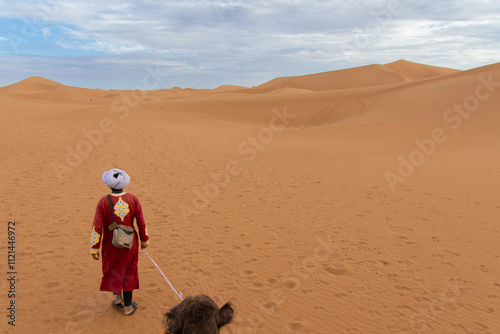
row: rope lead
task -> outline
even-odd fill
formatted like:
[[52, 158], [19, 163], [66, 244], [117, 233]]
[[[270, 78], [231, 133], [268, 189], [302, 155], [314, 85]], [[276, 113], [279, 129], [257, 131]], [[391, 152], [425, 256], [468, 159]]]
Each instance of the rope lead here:
[[178, 293], [167, 278], [163, 273], [156, 263], [155, 263], [146, 250], [145, 248], [144, 251], [150, 259], [151, 261], [156, 267], [160, 272], [167, 282], [171, 288], [181, 300], [182, 302], [183, 300], [182, 295], [182, 291], [179, 293]]

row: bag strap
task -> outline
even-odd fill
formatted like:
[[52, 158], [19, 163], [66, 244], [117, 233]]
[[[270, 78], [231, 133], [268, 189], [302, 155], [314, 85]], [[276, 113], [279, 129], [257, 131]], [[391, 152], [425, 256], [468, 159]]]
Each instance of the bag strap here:
[[108, 227], [109, 231], [115, 230], [114, 229], [118, 226], [116, 222], [115, 221], [113, 209], [113, 204], [111, 199], [111, 195], [109, 193], [108, 195], [108, 199], [110, 207], [113, 220], [113, 224], [109, 225]]

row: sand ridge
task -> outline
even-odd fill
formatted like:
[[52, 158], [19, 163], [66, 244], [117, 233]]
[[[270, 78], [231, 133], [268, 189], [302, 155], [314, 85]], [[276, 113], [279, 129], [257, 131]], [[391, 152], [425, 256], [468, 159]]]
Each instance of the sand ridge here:
[[[127, 191], [139, 196], [152, 241], [148, 252], [178, 290], [185, 295], [209, 294], [220, 305], [231, 300], [236, 311], [235, 321], [220, 333], [500, 333], [499, 197], [498, 150], [499, 146], [500, 64], [462, 71], [400, 61], [393, 63], [272, 80], [257, 87], [222, 86], [214, 90], [170, 89], [147, 91], [92, 90], [66, 86], [44, 78], [34, 77], [0, 89], [2, 145], [1, 183], [5, 198], [1, 203], [2, 221], [17, 220], [17, 333], [79, 333], [88, 332], [114, 333], [125, 329], [140, 333], [162, 333], [162, 314], [180, 302], [146, 256], [139, 252], [140, 289], [133, 294], [140, 307], [133, 317], [127, 318], [110, 307], [111, 294], [99, 292], [100, 266], [89, 254], [90, 227], [97, 201], [108, 192], [100, 180], [101, 172], [114, 167], [124, 168], [133, 179]], [[11, 332], [3, 320], [0, 332]], [[6, 253], [6, 236], [0, 250]]]

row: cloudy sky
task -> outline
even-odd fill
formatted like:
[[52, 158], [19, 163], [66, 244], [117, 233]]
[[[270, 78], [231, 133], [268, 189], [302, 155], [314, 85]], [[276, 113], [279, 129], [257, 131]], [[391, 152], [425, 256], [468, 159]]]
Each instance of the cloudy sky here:
[[499, 62], [500, 48], [500, 0], [346, 0], [319, 1], [307, 0], [224, 0], [220, 1], [190, 0], [175, 1], [163, 0], [0, 0], [0, 87], [33, 76], [41, 76], [72, 86], [108, 89], [125, 89], [144, 88], [144, 78], [150, 73], [157, 73], [158, 88], [169, 88], [174, 86], [200, 88], [213, 88], [225, 84], [255, 86], [276, 77], [308, 74], [377, 63], [381, 64], [403, 59], [426, 64], [461, 69], [467, 69]]

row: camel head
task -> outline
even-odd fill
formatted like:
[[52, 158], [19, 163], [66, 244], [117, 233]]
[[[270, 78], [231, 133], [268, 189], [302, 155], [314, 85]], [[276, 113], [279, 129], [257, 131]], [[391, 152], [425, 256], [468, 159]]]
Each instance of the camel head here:
[[166, 334], [218, 334], [221, 327], [232, 321], [234, 312], [229, 302], [219, 309], [215, 302], [209, 297], [205, 295], [189, 296], [179, 304], [166, 313], [164, 321]]

